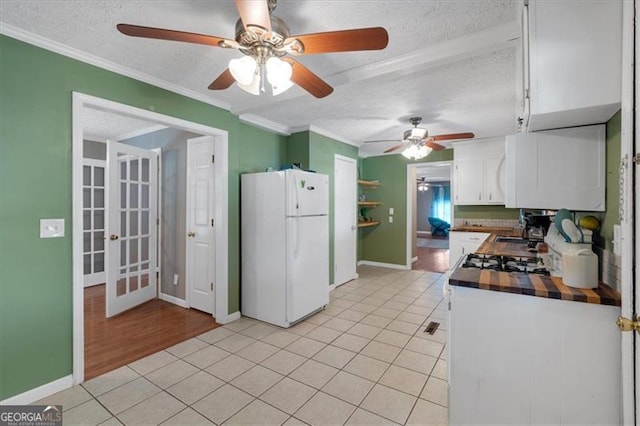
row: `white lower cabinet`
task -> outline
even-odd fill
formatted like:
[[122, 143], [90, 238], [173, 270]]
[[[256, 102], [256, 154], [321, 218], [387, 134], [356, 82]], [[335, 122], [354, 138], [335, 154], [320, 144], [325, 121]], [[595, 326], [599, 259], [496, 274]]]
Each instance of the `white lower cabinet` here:
[[450, 270], [453, 270], [456, 263], [463, 255], [475, 252], [485, 240], [489, 237], [490, 233], [476, 232], [467, 232], [453, 231], [449, 233], [449, 266]]
[[474, 424], [514, 424], [523, 425], [546, 424], [577, 424], [584, 425], [621, 424], [620, 332], [614, 324], [620, 312], [619, 307], [551, 299], [454, 286], [450, 286], [448, 371], [449, 393], [449, 420], [451, 425]]

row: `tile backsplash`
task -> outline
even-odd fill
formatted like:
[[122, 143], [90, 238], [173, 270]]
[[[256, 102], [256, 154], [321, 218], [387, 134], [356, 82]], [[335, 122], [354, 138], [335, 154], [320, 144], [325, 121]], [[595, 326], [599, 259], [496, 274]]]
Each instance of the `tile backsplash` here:
[[613, 252], [594, 245], [593, 250], [598, 256], [600, 264], [600, 277], [601, 281], [618, 291], [620, 291], [621, 271], [621, 257], [613, 253]]

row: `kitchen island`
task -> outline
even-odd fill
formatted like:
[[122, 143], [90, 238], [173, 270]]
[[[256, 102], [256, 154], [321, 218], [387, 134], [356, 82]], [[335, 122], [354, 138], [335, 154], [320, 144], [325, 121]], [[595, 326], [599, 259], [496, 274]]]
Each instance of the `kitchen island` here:
[[[449, 416], [450, 424], [621, 424], [620, 389], [620, 334], [614, 322], [620, 313], [620, 294], [604, 284], [593, 290], [570, 288], [558, 277], [481, 269], [457, 268], [451, 272], [448, 289], [449, 315]], [[494, 242], [496, 236], [505, 234], [493, 231], [476, 253], [500, 256], [534, 256], [524, 244]]]

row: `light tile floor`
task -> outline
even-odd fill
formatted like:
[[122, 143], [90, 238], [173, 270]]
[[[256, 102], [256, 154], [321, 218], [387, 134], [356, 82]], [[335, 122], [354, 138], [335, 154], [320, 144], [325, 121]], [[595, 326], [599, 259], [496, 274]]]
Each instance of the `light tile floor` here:
[[[359, 278], [339, 287], [330, 294], [330, 303], [325, 310], [286, 330], [247, 318], [238, 320], [42, 400], [39, 404], [63, 404], [64, 424], [164, 424], [168, 425], [221, 424], [305, 424], [316, 425], [447, 424], [446, 343], [446, 308], [443, 301], [443, 274], [418, 271], [399, 271], [367, 266], [358, 268]], [[423, 331], [430, 321], [440, 322], [436, 334], [430, 335]]]

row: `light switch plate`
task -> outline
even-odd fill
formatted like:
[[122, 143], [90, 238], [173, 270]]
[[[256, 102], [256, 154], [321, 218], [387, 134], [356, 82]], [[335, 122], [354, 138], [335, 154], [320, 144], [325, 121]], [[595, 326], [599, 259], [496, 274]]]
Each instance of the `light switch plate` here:
[[393, 216], [389, 216], [388, 218], [388, 222], [391, 223], [393, 223]]
[[394, 209], [395, 208], [391, 207], [389, 209], [389, 215], [394, 215]]
[[40, 238], [51, 238], [64, 237], [65, 231], [65, 223], [64, 219], [40, 219]]

